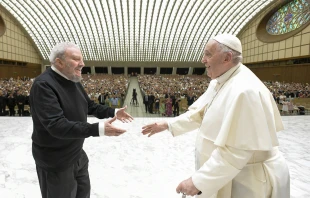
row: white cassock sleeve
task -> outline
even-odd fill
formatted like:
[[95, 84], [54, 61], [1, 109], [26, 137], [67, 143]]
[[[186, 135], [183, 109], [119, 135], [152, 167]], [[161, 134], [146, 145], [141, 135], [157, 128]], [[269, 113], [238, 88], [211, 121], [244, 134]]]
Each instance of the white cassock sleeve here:
[[206, 92], [201, 96], [190, 106], [189, 105], [188, 111], [183, 114], [168, 121], [168, 129], [172, 134], [173, 136], [177, 136], [187, 132], [192, 131], [199, 128], [201, 125], [203, 118], [205, 109], [210, 100], [215, 93], [214, 88], [216, 84], [217, 80], [212, 80], [210, 83], [208, 88]]
[[248, 150], [242, 150], [226, 146], [224, 147], [219, 147], [213, 151], [209, 159], [204, 163], [202, 167], [193, 174], [192, 179], [195, 187], [201, 191], [204, 197], [208, 197], [212, 195], [216, 192], [223, 187], [235, 177], [247, 163], [253, 155], [254, 151]]
[[194, 109], [196, 110], [191, 110], [179, 116], [168, 121], [168, 129], [172, 134], [173, 136], [177, 136], [187, 132], [192, 131], [199, 128], [201, 124], [203, 117], [203, 109]]

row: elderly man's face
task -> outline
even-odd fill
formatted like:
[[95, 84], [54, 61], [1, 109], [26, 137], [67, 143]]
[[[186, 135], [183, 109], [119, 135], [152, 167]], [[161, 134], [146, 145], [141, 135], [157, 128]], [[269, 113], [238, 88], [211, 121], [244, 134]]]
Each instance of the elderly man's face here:
[[80, 82], [82, 78], [81, 74], [82, 70], [82, 69], [85, 65], [84, 66], [83, 58], [81, 52], [78, 48], [68, 48], [65, 53], [65, 59], [60, 61], [64, 64], [64, 67], [62, 67], [62, 73], [66, 75], [69, 79], [70, 80], [74, 82]]
[[225, 69], [222, 64], [225, 58], [224, 55], [220, 50], [218, 44], [215, 40], [210, 40], [206, 45], [205, 49], [204, 50], [204, 54], [201, 62], [206, 65], [208, 76], [212, 79], [214, 79], [221, 75], [225, 72], [224, 69]]

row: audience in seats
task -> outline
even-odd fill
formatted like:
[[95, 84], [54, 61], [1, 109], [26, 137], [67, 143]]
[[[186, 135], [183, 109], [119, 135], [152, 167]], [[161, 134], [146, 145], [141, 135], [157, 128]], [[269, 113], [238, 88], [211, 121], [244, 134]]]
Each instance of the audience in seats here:
[[[144, 102], [146, 112], [157, 114], [164, 116], [175, 116], [185, 112], [190, 105], [207, 89], [210, 79], [204, 75], [137, 75], [138, 80]], [[94, 75], [86, 74], [83, 77], [82, 83], [90, 98], [98, 103], [121, 107], [123, 104], [127, 91], [129, 81], [129, 77], [124, 75], [116, 75], [98, 74]], [[26, 77], [20, 78], [15, 79], [11, 78], [5, 79], [0, 79], [0, 116], [8, 115], [15, 116], [22, 116], [29, 115], [30, 106], [29, 105], [29, 91], [32, 85], [34, 79]], [[298, 105], [294, 103], [294, 98], [310, 98], [310, 87], [308, 83], [293, 83], [264, 81], [265, 84], [273, 94], [275, 100], [279, 106], [282, 115], [289, 115], [298, 110]], [[145, 102], [146, 97], [148, 101]]]

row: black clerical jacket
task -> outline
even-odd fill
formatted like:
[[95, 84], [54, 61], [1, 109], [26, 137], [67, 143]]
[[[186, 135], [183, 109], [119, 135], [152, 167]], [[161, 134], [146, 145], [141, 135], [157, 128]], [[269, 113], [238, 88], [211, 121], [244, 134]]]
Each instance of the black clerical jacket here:
[[92, 136], [99, 136], [98, 123], [87, 123], [87, 115], [93, 115], [99, 119], [113, 117], [115, 110], [106, 106], [97, 104], [89, 98], [81, 84], [70, 81], [61, 76], [51, 69], [47, 69], [46, 71], [36, 78], [32, 86], [30, 94], [30, 99], [31, 113], [33, 121], [33, 132], [32, 137], [33, 143], [32, 148], [33, 156], [37, 165], [45, 169], [55, 171], [61, 171], [67, 168], [75, 162], [80, 156], [85, 138]]

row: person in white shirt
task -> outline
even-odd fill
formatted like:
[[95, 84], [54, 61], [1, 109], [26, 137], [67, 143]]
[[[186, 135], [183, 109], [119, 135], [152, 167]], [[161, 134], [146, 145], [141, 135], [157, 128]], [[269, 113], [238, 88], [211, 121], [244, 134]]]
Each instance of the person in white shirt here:
[[177, 193], [193, 196], [197, 194], [197, 198], [207, 198], [211, 197], [224, 198], [234, 197], [239, 198], [290, 198], [290, 182], [289, 171], [285, 160], [278, 149], [278, 141], [276, 132], [283, 130], [283, 126], [279, 111], [271, 93], [263, 83], [245, 66], [241, 63], [242, 57], [242, 45], [238, 38], [230, 34], [222, 34], [216, 36], [207, 43], [204, 52], [202, 63], [206, 66], [208, 74], [212, 79], [206, 92], [189, 107], [189, 111], [175, 118], [146, 125], [142, 127], [142, 133], [150, 137], [156, 133], [168, 130], [175, 136], [198, 129], [196, 141], [196, 170], [191, 177], [181, 182], [176, 189]]

